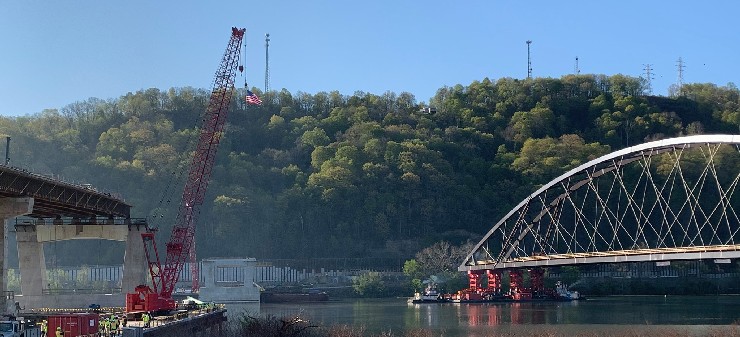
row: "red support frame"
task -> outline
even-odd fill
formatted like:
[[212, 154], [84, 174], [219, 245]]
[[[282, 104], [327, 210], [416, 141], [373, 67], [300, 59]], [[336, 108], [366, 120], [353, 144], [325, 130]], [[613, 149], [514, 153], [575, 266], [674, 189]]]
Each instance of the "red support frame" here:
[[482, 289], [482, 282], [481, 278], [482, 274], [482, 271], [468, 271], [469, 285], [469, 290], [472, 292], [477, 292]]
[[486, 270], [487, 280], [487, 292], [497, 294], [501, 293], [501, 283], [502, 273], [499, 271], [490, 270]]
[[510, 284], [510, 291], [511, 293], [515, 293], [521, 291], [522, 291], [523, 285], [523, 278], [522, 271], [520, 270], [510, 270], [509, 272]]
[[543, 295], [545, 293], [544, 280], [544, 268], [536, 268], [529, 271], [530, 275], [530, 281], [533, 294]]

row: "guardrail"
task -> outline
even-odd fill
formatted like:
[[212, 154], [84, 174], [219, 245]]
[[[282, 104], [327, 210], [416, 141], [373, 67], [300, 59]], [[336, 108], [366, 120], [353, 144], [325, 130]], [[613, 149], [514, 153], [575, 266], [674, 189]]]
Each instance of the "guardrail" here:
[[117, 287], [112, 287], [110, 288], [83, 288], [61, 289], [43, 289], [42, 292], [43, 295], [54, 295], [77, 294], [106, 294], [121, 293], [123, 288]]

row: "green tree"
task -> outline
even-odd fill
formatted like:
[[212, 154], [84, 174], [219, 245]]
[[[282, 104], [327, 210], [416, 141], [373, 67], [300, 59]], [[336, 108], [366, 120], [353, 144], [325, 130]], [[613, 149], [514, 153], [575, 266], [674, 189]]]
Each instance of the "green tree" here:
[[594, 143], [586, 144], [582, 138], [576, 135], [564, 135], [557, 139], [552, 138], [536, 139], [530, 139], [525, 142], [518, 157], [513, 161], [512, 166], [513, 169], [523, 174], [537, 184], [541, 184], [546, 182], [589, 160], [594, 159], [609, 152], [609, 147]]
[[553, 113], [549, 108], [540, 105], [527, 112], [515, 112], [511, 120], [510, 125], [514, 132], [513, 140], [518, 143], [521, 144], [528, 139], [533, 138], [540, 138], [553, 135], [554, 131], [553, 126], [555, 121]]
[[357, 294], [358, 294], [362, 297], [380, 297], [384, 294], [385, 288], [385, 284], [380, 273], [376, 272], [369, 272], [363, 274], [359, 276], [353, 280], [353, 288]]
[[412, 279], [418, 279], [422, 277], [423, 276], [421, 268], [418, 263], [415, 259], [412, 259], [405, 261], [403, 268], [403, 273], [407, 276]]

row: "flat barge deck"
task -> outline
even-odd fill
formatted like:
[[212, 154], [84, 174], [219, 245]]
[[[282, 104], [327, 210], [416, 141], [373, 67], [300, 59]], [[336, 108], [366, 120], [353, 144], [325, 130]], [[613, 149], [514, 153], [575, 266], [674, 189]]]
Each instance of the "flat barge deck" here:
[[127, 313], [121, 308], [58, 309], [41, 308], [25, 312], [20, 312], [12, 319], [17, 319], [27, 323], [32, 322], [41, 329], [41, 325], [46, 325], [50, 336], [54, 336], [54, 331], [57, 326], [61, 327], [65, 337], [97, 337], [101, 336], [154, 337], [177, 336], [219, 336], [225, 334], [226, 308], [221, 304], [205, 304], [198, 306], [191, 306], [179, 308], [168, 315], [154, 315], [145, 324], [144, 312]]

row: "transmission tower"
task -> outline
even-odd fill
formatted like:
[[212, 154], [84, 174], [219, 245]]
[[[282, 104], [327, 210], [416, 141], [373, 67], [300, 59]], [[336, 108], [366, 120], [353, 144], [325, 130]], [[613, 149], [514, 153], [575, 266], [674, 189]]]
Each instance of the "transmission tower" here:
[[531, 56], [530, 51], [530, 46], [532, 42], [531, 40], [527, 40], [526, 42], [527, 46], [528, 64], [528, 73], [527, 77], [529, 80], [532, 76]]
[[575, 63], [574, 72], [577, 76], [578, 75], [580, 74], [579, 61], [579, 59], [577, 55], [575, 58]]
[[269, 81], [270, 77], [269, 72], [269, 43], [270, 39], [269, 37], [269, 33], [268, 32], [265, 36], [265, 78], [264, 91], [266, 94], [269, 90]]
[[651, 64], [644, 64], [644, 66], [643, 70], [645, 71], [646, 85], [646, 90], [648, 94], [648, 95], [652, 95], [652, 85], [651, 81], [654, 79], [652, 66]]
[[686, 66], [685, 65], [682, 59], [682, 57], [679, 57], [677, 62], [678, 76], [678, 83], [677, 81], [678, 92], [681, 93], [684, 82], [683, 79], [683, 71]]

